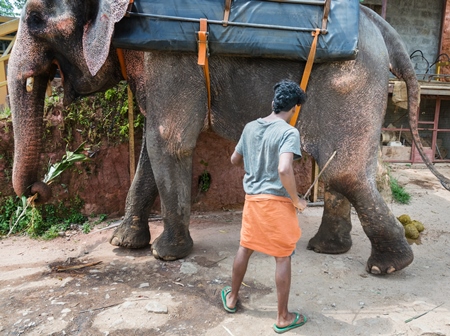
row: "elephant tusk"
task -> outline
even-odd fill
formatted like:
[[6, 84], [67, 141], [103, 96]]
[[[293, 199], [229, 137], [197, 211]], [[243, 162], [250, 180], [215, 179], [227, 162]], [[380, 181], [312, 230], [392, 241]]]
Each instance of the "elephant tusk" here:
[[27, 77], [26, 84], [26, 88], [27, 92], [31, 92], [33, 89], [34, 81], [34, 77], [29, 77], [28, 79]]

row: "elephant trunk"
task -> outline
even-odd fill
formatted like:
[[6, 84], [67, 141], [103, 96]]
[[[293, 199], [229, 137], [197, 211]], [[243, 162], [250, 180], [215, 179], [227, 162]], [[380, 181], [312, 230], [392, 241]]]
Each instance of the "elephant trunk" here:
[[38, 181], [38, 172], [40, 155], [42, 150], [43, 126], [43, 117], [45, 93], [49, 77], [49, 72], [45, 71], [37, 75], [35, 71], [30, 67], [31, 59], [22, 55], [23, 51], [15, 47], [9, 62], [9, 70], [8, 85], [13, 124], [14, 136], [13, 188], [19, 197], [23, 195], [28, 196], [38, 193], [36, 202], [40, 203], [44, 203], [51, 198], [51, 189], [44, 183]]

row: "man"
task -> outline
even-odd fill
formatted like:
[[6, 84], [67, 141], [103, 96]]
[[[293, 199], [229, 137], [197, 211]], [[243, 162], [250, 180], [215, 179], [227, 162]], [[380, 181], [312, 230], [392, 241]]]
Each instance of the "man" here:
[[300, 199], [297, 193], [293, 168], [293, 160], [301, 157], [299, 131], [289, 124], [297, 106], [305, 102], [306, 95], [295, 82], [284, 80], [274, 85], [274, 95], [271, 114], [264, 118], [260, 118], [247, 124], [231, 158], [232, 165], [244, 165], [245, 173], [243, 184], [246, 194], [242, 222], [240, 246], [234, 261], [232, 275], [232, 285], [224, 288], [221, 293], [224, 308], [227, 312], [234, 313], [238, 299], [238, 293], [247, 269], [249, 259], [254, 250], [276, 257], [276, 283], [278, 303], [277, 320], [273, 327], [278, 334], [302, 326], [308, 320], [304, 315], [288, 312], [288, 303], [291, 279], [291, 256], [294, 252], [296, 244], [301, 235], [296, 210], [303, 211], [307, 205], [305, 199]]

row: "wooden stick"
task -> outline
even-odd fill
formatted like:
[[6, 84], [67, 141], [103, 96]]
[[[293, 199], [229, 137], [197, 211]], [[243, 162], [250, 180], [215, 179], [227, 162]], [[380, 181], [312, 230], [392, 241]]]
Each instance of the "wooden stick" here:
[[91, 263], [69, 266], [58, 266], [54, 267], [54, 270], [58, 272], [61, 272], [69, 270], [76, 270], [88, 267], [94, 266], [101, 263], [103, 261], [99, 261]]
[[441, 304], [421, 314], [415, 316], [409, 319], [405, 320], [405, 323], [408, 323], [423, 316], [437, 308], [443, 305], [444, 303]]
[[307, 191], [303, 197], [305, 199], [308, 197], [312, 189], [319, 179], [319, 178], [323, 172], [327, 167], [336, 154], [336, 151], [333, 152], [333, 153], [317, 176], [312, 184]]

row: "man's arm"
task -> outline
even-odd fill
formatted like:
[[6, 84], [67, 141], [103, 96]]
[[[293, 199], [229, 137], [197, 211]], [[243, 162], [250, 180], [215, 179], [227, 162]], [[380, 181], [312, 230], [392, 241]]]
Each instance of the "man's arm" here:
[[278, 171], [282, 184], [289, 194], [294, 205], [299, 211], [303, 211], [306, 207], [307, 203], [304, 199], [300, 199], [297, 192], [296, 188], [295, 177], [293, 167], [293, 153], [282, 153], [279, 157], [279, 162]]
[[238, 166], [242, 166], [243, 164], [243, 156], [237, 152], [235, 151], [234, 151], [231, 157], [231, 163], [234, 165]]

